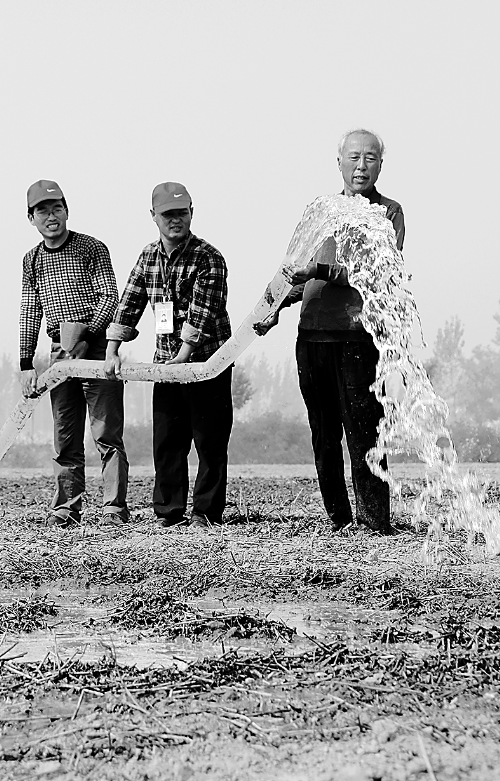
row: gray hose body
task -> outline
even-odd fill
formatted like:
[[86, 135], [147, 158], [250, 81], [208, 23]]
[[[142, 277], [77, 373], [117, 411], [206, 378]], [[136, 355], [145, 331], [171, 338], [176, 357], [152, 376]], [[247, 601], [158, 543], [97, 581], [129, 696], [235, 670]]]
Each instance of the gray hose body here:
[[[274, 313], [290, 289], [281, 272], [283, 263], [262, 297], [231, 338], [215, 353], [207, 361], [168, 365], [157, 363], [123, 363], [121, 373], [125, 381], [171, 382], [185, 383], [202, 381], [216, 377], [235, 361], [257, 336], [252, 326]], [[64, 360], [56, 362], [38, 378], [36, 396], [32, 398], [22, 398], [8, 418], [0, 432], [0, 460], [2, 459], [28, 421], [41, 398], [49, 391], [70, 377], [85, 379], [105, 379], [104, 361], [76, 360]], [[291, 262], [292, 258], [287, 258], [286, 262]]]
[[[284, 278], [282, 270], [285, 265], [306, 266], [326, 239], [336, 234], [343, 226], [356, 220], [357, 215], [371, 214], [373, 209], [365, 198], [335, 195], [320, 197], [307, 208], [291, 239], [285, 259], [254, 308], [227, 342], [206, 361], [172, 365], [139, 363], [122, 365], [122, 378], [127, 381], [172, 382], [188, 383], [210, 379], [218, 375], [238, 358], [256, 337], [253, 325], [266, 319], [275, 313], [291, 287]], [[65, 360], [54, 364], [38, 378], [36, 397], [20, 400], [0, 431], [0, 461], [11, 446], [31, 415], [41, 397], [69, 377], [77, 377], [83, 379], [105, 379], [103, 361]]]

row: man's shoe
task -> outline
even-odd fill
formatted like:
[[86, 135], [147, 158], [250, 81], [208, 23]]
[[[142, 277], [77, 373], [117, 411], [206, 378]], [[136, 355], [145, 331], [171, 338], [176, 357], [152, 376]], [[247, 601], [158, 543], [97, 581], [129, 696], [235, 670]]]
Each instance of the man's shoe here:
[[156, 515], [156, 517], [162, 526], [166, 528], [170, 528], [180, 526], [186, 524], [186, 519], [184, 516], [178, 517], [171, 517]]
[[208, 528], [219, 525], [222, 525], [222, 519], [215, 520], [211, 520], [203, 513], [193, 511], [191, 515], [190, 522], [190, 526], [198, 527], [203, 528]]
[[77, 525], [78, 521], [74, 519], [69, 516], [65, 517], [62, 517], [54, 513], [52, 513], [48, 518], [46, 524], [49, 527], [56, 527], [64, 529]]
[[103, 522], [111, 525], [118, 528], [128, 525], [130, 520], [128, 517], [125, 519], [117, 513], [105, 513], [103, 516]]
[[333, 532], [337, 532], [344, 528], [348, 526], [352, 523], [352, 519], [335, 519], [330, 517], [330, 527]]
[[400, 534], [400, 531], [398, 530], [390, 524], [388, 524], [376, 529], [375, 530], [375, 531], [384, 536], [396, 536]]
[[358, 525], [359, 527], [370, 531], [376, 534], [379, 534], [383, 536], [397, 536], [400, 532], [396, 529], [389, 523], [386, 523], [379, 526], [374, 525], [358, 520]]
[[190, 518], [190, 526], [202, 528], [208, 528], [212, 525], [205, 514], [199, 513], [193, 511]]

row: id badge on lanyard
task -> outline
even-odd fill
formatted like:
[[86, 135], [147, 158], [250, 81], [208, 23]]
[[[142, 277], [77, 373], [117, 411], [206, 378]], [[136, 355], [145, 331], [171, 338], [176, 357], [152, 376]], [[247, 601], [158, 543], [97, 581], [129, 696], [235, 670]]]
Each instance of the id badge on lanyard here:
[[[173, 302], [170, 298], [169, 287], [170, 289], [170, 280], [172, 272], [172, 266], [169, 270], [167, 275], [162, 260], [160, 260], [160, 268], [163, 286], [163, 300], [160, 302], [156, 302], [154, 310], [155, 314], [156, 334], [159, 335], [171, 334], [174, 330], [173, 313]], [[191, 236], [189, 237], [180, 255], [176, 262], [177, 262], [184, 252], [189, 244]]]
[[173, 315], [173, 301], [165, 301], [155, 303], [155, 312], [156, 334], [159, 335], [170, 334], [174, 332]]

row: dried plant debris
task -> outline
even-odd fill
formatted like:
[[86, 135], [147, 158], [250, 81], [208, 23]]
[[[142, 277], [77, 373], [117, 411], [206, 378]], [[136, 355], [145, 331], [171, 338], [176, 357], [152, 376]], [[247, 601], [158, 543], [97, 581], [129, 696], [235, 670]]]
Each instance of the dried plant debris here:
[[[200, 734], [200, 721], [191, 717], [194, 712], [220, 716], [232, 729], [251, 723], [250, 736], [263, 742], [292, 737], [305, 730], [321, 741], [366, 732], [380, 716], [394, 716], [405, 712], [409, 718], [427, 719], [435, 711], [437, 702], [450, 703], [476, 693], [498, 693], [500, 689], [500, 646], [498, 634], [491, 638], [489, 654], [484, 655], [462, 643], [422, 659], [400, 651], [382, 653], [372, 646], [351, 648], [339, 637], [329, 644], [318, 644], [308, 653], [292, 654], [281, 648], [268, 653], [246, 654], [231, 651], [216, 659], [207, 659], [178, 668], [140, 670], [121, 666], [110, 656], [93, 665], [75, 661], [46, 660], [43, 664], [17, 664], [11, 661], [3, 663], [0, 681], [0, 695], [10, 702], [15, 698], [25, 703], [24, 719], [53, 718], [47, 710], [37, 713], [36, 706], [43, 693], [59, 694], [68, 705], [59, 710], [59, 719], [66, 718], [96, 757], [114, 755], [133, 756], [136, 751], [172, 743], [188, 742]], [[74, 729], [53, 731], [42, 740], [53, 747], [51, 756], [61, 757], [71, 752], [74, 741], [68, 738]], [[42, 747], [39, 741], [20, 743], [13, 740], [3, 743], [3, 758], [13, 760], [32, 754]], [[499, 718], [491, 720], [487, 734], [500, 740]], [[20, 717], [11, 711], [2, 715], [3, 724], [13, 726]], [[255, 698], [266, 704], [259, 708]], [[91, 712], [88, 708], [89, 700], [94, 706]], [[74, 723], [81, 710], [82, 719]], [[82, 708], [84, 698], [88, 707]]]
[[[51, 478], [3, 480], [0, 520], [0, 574], [4, 604], [0, 611], [0, 776], [9, 780], [32, 778], [163, 780], [174, 756], [180, 760], [172, 781], [268, 778], [308, 781], [337, 777], [359, 762], [365, 769], [353, 778], [411, 781], [434, 772], [437, 781], [497, 781], [500, 734], [500, 559], [486, 560], [480, 538], [473, 552], [460, 532], [450, 534], [448, 560], [439, 569], [425, 569], [420, 555], [425, 529], [417, 532], [409, 525], [414, 489], [404, 490], [393, 519], [401, 534], [387, 539], [350, 527], [336, 534], [328, 525], [315, 480], [246, 478], [229, 481], [227, 524], [207, 530], [186, 527], [167, 529], [156, 523], [150, 510], [152, 479], [132, 478], [129, 489], [134, 521], [125, 530], [103, 525], [100, 518], [101, 481], [89, 476], [82, 525], [63, 531], [43, 525], [51, 495]], [[33, 639], [11, 635], [49, 626], [57, 608], [48, 597], [15, 598], [18, 584], [66, 594], [59, 608], [57, 632], [74, 629], [75, 616], [94, 615], [82, 629], [92, 642], [108, 647], [108, 656], [92, 663], [65, 657], [69, 649], [50, 635], [36, 663], [22, 662]], [[110, 635], [143, 649], [177, 637], [193, 643], [174, 643], [147, 669], [117, 664]], [[311, 629], [297, 641], [293, 628], [266, 616], [282, 604], [284, 615], [303, 615]], [[305, 759], [299, 773], [280, 766], [292, 753]], [[337, 756], [335, 771], [314, 765], [329, 750]], [[242, 761], [242, 751], [259, 751], [260, 774], [251, 772], [257, 753]], [[433, 510], [441, 513], [449, 498], [445, 494]], [[228, 751], [234, 760], [230, 770], [223, 766]], [[224, 609], [201, 609], [208, 602]], [[391, 754], [395, 765], [382, 764]], [[498, 489], [488, 494], [496, 502]]]
[[167, 638], [182, 637], [192, 639], [212, 638], [216, 635], [221, 638], [246, 639], [256, 637], [272, 640], [292, 641], [297, 632], [280, 621], [269, 620], [257, 613], [251, 614], [241, 610], [230, 610], [204, 611], [177, 600], [167, 593], [158, 589], [158, 585], [150, 587], [140, 588], [127, 595], [121, 596], [113, 611], [108, 617], [110, 622], [125, 629], [146, 629], [161, 634]]
[[33, 594], [26, 598], [17, 599], [9, 604], [0, 604], [0, 632], [21, 632], [26, 633], [41, 629], [47, 628], [47, 617], [56, 617], [58, 613], [56, 606], [48, 597], [48, 595], [41, 595]]

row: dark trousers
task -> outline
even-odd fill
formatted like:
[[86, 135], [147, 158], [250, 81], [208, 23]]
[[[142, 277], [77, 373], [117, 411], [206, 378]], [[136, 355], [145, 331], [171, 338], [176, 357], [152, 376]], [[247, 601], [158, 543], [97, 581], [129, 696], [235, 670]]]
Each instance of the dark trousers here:
[[199, 459], [198, 471], [193, 491], [193, 511], [203, 514], [213, 523], [220, 522], [226, 501], [228, 444], [233, 422], [233, 413], [231, 387], [232, 366], [211, 380], [192, 383], [155, 383], [153, 393], [153, 447], [155, 471], [155, 484], [153, 498], [155, 514], [173, 520], [181, 520], [186, 510], [189, 484], [188, 473], [188, 456], [193, 440]]
[[[84, 440], [86, 413], [88, 409], [91, 432], [95, 445], [101, 456], [101, 468], [104, 487], [103, 514], [116, 513], [125, 519], [129, 516], [126, 502], [129, 467], [123, 441], [124, 412], [123, 395], [123, 383], [104, 380], [83, 380], [75, 378], [69, 378], [50, 392], [54, 426], [54, 447], [56, 454], [54, 465], [56, 488], [52, 504], [53, 512], [61, 517], [79, 521], [85, 487], [85, 465]], [[90, 360], [104, 360], [106, 341], [103, 337], [90, 343], [86, 358]], [[51, 364], [66, 357], [65, 352], [58, 343], [52, 343]]]
[[[378, 422], [383, 415], [383, 408], [369, 388], [374, 381], [379, 352], [372, 342], [309, 342], [298, 338], [296, 352], [300, 388], [307, 408], [312, 437], [312, 442], [319, 484], [326, 510], [330, 518], [341, 525], [352, 521], [352, 514], [345, 481], [342, 441], [344, 431], [351, 460], [351, 471], [356, 504], [356, 520], [374, 529], [380, 529], [389, 525], [390, 511], [389, 486], [373, 474], [366, 463], [365, 455], [376, 443]], [[381, 462], [383, 468], [387, 469], [386, 459]]]

